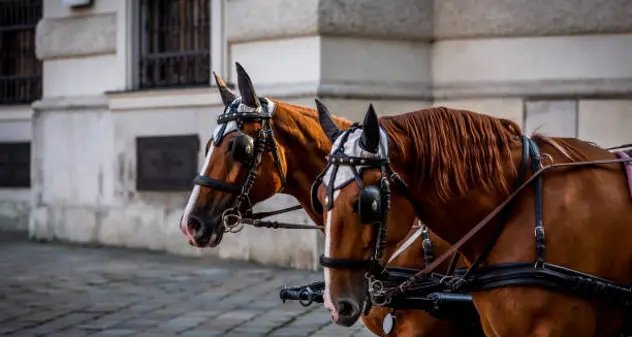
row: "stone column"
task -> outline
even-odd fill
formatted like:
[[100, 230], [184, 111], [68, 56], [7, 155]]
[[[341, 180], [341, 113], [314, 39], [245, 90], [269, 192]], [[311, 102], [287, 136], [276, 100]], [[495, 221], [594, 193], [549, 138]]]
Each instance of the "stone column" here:
[[[371, 101], [379, 114], [399, 113], [418, 109], [431, 104], [431, 70], [432, 0], [347, 0], [343, 1], [325, 0], [228, 0], [226, 4], [226, 35], [228, 44], [230, 79], [235, 83], [236, 76], [234, 62], [238, 61], [246, 67], [259, 94], [315, 108], [314, 97], [320, 97], [333, 114], [357, 121], [362, 119]], [[248, 239], [249, 243], [246, 249], [251, 257], [265, 262], [277, 260], [285, 253], [291, 265], [316, 267], [323, 246], [321, 232], [273, 231], [262, 229], [247, 229], [236, 240]], [[263, 210], [270, 210], [296, 203], [292, 197], [278, 196], [258, 206]], [[283, 221], [312, 223], [304, 213], [294, 212], [282, 217]], [[244, 251], [243, 245], [237, 245], [235, 249]]]
[[[245, 65], [253, 78], [258, 90], [265, 94], [282, 99], [294, 99], [313, 107], [313, 97], [322, 97], [333, 113], [356, 120], [364, 115], [369, 102], [373, 102], [381, 114], [407, 111], [428, 104], [431, 99], [431, 70], [432, 0], [348, 0], [344, 1], [324, 0], [274, 0], [263, 2], [255, 0], [233, 0], [227, 2], [226, 29], [231, 61], [238, 61]], [[231, 78], [235, 78], [234, 67], [230, 66]]]
[[113, 183], [114, 167], [113, 158], [113, 123], [104, 91], [122, 89], [125, 85], [125, 70], [116, 54], [124, 51], [117, 50], [117, 17], [124, 4], [123, 0], [97, 1], [92, 8], [73, 10], [65, 6], [61, 0], [44, 1], [44, 18], [38, 23], [36, 41], [37, 55], [43, 62], [43, 99], [34, 103], [32, 158], [32, 207], [29, 223], [29, 235], [35, 239], [59, 239], [77, 242], [97, 242], [103, 208], [114, 204]]

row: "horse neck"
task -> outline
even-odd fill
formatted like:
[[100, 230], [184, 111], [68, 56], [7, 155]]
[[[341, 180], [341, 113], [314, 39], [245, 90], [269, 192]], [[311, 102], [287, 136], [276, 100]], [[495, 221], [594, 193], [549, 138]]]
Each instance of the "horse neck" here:
[[[272, 126], [277, 141], [284, 151], [287, 165], [287, 183], [284, 193], [291, 195], [296, 198], [313, 221], [319, 225], [323, 224], [322, 214], [318, 214], [313, 211], [311, 205], [311, 186], [319, 174], [326, 166], [326, 157], [329, 153], [332, 145], [322, 130], [319, 124], [317, 111], [306, 107], [293, 105], [275, 100], [277, 106]], [[340, 128], [346, 128], [352, 123], [341, 118], [333, 117]]]
[[[464, 236], [482, 219], [497, 207], [508, 196], [507, 192], [486, 189], [482, 187], [473, 187], [463, 196], [442, 201], [434, 191], [438, 190], [435, 179], [426, 175], [421, 175], [416, 168], [416, 163], [427, 163], [438, 160], [435, 158], [422, 158], [418, 151], [412, 150], [414, 140], [401, 130], [401, 134], [389, 134], [389, 138], [398, 137], [399, 141], [398, 148], [394, 148], [391, 142], [390, 161], [393, 169], [401, 175], [421, 208], [417, 215], [436, 235], [449, 244], [453, 245]], [[495, 219], [465, 245], [460, 250], [468, 260], [473, 261], [480, 253], [488, 242], [497, 220]], [[510, 166], [519, 167], [522, 155], [522, 148], [517, 147], [512, 150], [511, 160], [505, 160], [506, 168], [505, 172], [511, 172]], [[508, 182], [513, 183], [515, 177], [512, 173], [507, 173], [504, 178]], [[427, 155], [442, 156], [441, 152]], [[422, 176], [423, 181], [418, 179]]]

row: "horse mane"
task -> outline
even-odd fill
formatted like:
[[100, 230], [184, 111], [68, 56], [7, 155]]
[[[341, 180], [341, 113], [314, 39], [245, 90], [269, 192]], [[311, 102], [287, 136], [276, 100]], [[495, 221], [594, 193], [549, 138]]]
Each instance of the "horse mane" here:
[[415, 189], [421, 189], [426, 177], [432, 177], [436, 194], [441, 201], [463, 196], [472, 188], [479, 187], [490, 189], [496, 188], [510, 194], [510, 182], [506, 179], [506, 175], [517, 176], [516, 168], [512, 165], [505, 165], [512, 149], [521, 145], [521, 129], [517, 124], [507, 119], [496, 118], [475, 112], [444, 107], [434, 107], [399, 115], [385, 116], [380, 119], [381, 126], [389, 135], [392, 144], [398, 153], [411, 156], [416, 159], [411, 167], [416, 176], [411, 187]]

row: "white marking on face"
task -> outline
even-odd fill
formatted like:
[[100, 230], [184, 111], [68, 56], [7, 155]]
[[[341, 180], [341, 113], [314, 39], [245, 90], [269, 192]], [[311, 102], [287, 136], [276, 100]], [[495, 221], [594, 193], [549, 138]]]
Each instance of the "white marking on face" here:
[[[384, 130], [380, 129], [380, 143], [377, 154], [370, 153], [361, 149], [359, 144], [362, 134], [362, 130], [358, 130], [348, 135], [347, 140], [343, 146], [343, 150], [346, 155], [361, 158], [388, 158], [388, 138]], [[339, 166], [333, 181], [333, 186], [329, 186], [335, 190], [332, 197], [331, 204], [335, 202], [340, 193], [340, 188], [354, 180], [355, 174], [351, 167], [345, 166]], [[324, 268], [325, 285], [324, 294], [324, 305], [331, 313], [333, 320], [337, 322], [339, 315], [332, 302], [330, 290], [331, 276], [329, 268]], [[324, 252], [324, 257], [331, 257], [331, 231], [332, 211], [328, 211], [326, 215], [325, 247]], [[330, 166], [323, 176], [323, 181], [328, 183], [331, 182], [331, 176], [333, 173], [333, 166]], [[343, 137], [342, 135], [337, 138], [332, 147], [330, 154], [334, 154], [342, 141]], [[360, 171], [368, 165], [356, 165], [357, 170]]]
[[[325, 282], [324, 299], [324, 307], [330, 311], [333, 319], [337, 321], [339, 316], [331, 299], [330, 289], [331, 279], [330, 268], [324, 267], [324, 278]], [[326, 218], [325, 246], [324, 251], [324, 257], [331, 257], [331, 231], [332, 211], [327, 211]], [[339, 191], [335, 191], [333, 196], [334, 200], [338, 197]]]
[[[181, 229], [184, 233], [190, 240], [194, 241], [193, 234], [189, 232], [188, 227], [188, 220], [192, 212], [199, 195], [200, 190], [201, 186], [195, 185], [193, 189], [187, 204], [184, 211], [181, 224]], [[211, 143], [211, 145], [207, 154], [202, 168], [199, 174], [203, 176], [210, 164], [210, 160], [215, 146]]]

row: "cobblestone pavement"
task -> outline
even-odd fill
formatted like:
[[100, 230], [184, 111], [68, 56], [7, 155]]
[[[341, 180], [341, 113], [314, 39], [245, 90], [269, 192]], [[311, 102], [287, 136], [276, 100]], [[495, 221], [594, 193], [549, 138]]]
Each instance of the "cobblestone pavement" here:
[[0, 336], [118, 336], [181, 336], [186, 337], [237, 336], [372, 336], [360, 322], [350, 329], [334, 325], [322, 305], [303, 308], [297, 303], [282, 304], [277, 295], [282, 284], [296, 284], [323, 279], [320, 273], [282, 269], [271, 269], [239, 262], [229, 262], [210, 259], [184, 258], [134, 250], [103, 248], [90, 248], [54, 243], [37, 243], [15, 238], [0, 231]]

